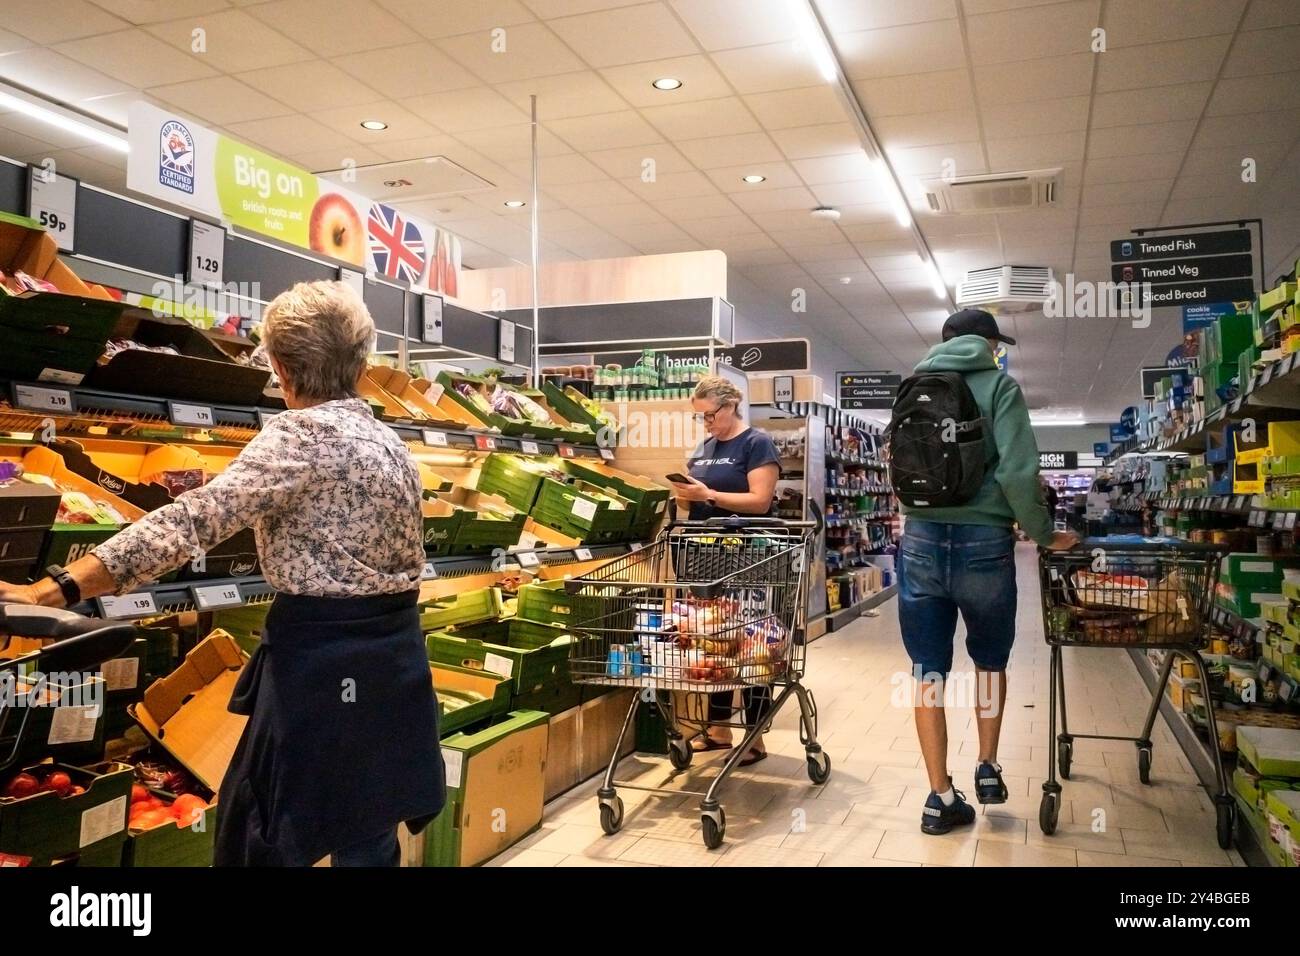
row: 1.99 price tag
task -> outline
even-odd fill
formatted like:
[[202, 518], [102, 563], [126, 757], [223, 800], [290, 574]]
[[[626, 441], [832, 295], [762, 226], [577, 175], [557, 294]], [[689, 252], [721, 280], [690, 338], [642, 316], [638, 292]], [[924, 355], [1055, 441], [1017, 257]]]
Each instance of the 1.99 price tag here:
[[148, 592], [137, 592], [119, 596], [105, 596], [98, 599], [103, 617], [110, 619], [127, 619], [147, 616], [158, 613], [156, 607], [153, 595]]

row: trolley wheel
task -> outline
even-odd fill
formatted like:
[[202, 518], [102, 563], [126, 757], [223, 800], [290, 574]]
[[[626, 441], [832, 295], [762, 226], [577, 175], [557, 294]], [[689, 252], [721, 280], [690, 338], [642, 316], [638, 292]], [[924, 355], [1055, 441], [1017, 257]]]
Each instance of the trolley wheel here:
[[1060, 806], [1059, 792], [1044, 791], [1040, 803], [1039, 821], [1040, 829], [1045, 835], [1052, 835], [1056, 830]]
[[1063, 740], [1057, 742], [1057, 759], [1060, 776], [1064, 779], [1070, 779], [1071, 768], [1072, 764], [1072, 742]]
[[807, 770], [809, 778], [814, 785], [822, 785], [829, 779], [831, 771], [831, 761], [828, 754], [820, 750], [814, 753], [807, 753]]
[[703, 838], [706, 848], [711, 850], [719, 847], [722, 843], [725, 835], [726, 825], [725, 811], [720, 807], [716, 811], [716, 820], [710, 812], [704, 812], [701, 817]]
[[1231, 796], [1221, 796], [1215, 797], [1216, 807], [1216, 833], [1219, 846], [1225, 850], [1232, 848], [1237, 809]]
[[1146, 785], [1150, 785], [1150, 773], [1152, 757], [1152, 749], [1149, 747], [1138, 747], [1138, 768], [1139, 778], [1142, 784]]
[[691, 765], [694, 752], [689, 741], [684, 738], [679, 737], [669, 741], [669, 759], [673, 768], [678, 771], [684, 771]]
[[608, 835], [614, 835], [621, 829], [624, 818], [624, 806], [621, 798], [615, 796], [611, 803], [600, 803], [600, 821], [602, 830]]

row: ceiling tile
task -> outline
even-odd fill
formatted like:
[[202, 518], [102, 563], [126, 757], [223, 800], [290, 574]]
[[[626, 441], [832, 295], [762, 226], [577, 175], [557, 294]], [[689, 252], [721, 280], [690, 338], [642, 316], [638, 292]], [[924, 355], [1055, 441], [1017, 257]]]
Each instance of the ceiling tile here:
[[740, 269], [746, 269], [752, 267], [764, 267], [780, 264], [785, 264], [791, 261], [789, 254], [774, 243], [770, 248], [737, 251], [733, 250], [727, 252], [729, 265]]
[[321, 56], [329, 57], [371, 49], [395, 46], [419, 40], [417, 34], [371, 0], [275, 0], [247, 8], [250, 14]]
[[299, 115], [289, 115], [230, 124], [226, 124], [232, 136], [240, 140], [254, 144], [270, 152], [286, 155], [292, 152], [336, 149], [341, 157], [347, 155], [349, 145], [337, 132], [307, 116]]
[[618, 112], [591, 116], [556, 119], [544, 125], [570, 144], [573, 148], [584, 152], [623, 147], [633, 147], [657, 142], [662, 138], [639, 113], [630, 109]]
[[903, 148], [952, 142], [975, 141], [980, 138], [979, 124], [972, 111], [954, 111], [882, 117], [873, 121], [875, 131], [886, 148]]
[[1172, 183], [1168, 179], [1158, 181], [1099, 184], [1087, 184], [1083, 186], [1082, 201], [1085, 206], [1108, 206], [1127, 203], [1135, 204], [1152, 202], [1153, 197], [1158, 198], [1166, 196]]
[[[1001, 140], [990, 140], [987, 145], [990, 165], [993, 170], [1006, 171], [1058, 165], [1064, 162], [1083, 160], [1086, 134], [1083, 130]], [[965, 175], [958, 165], [958, 175]]]
[[817, 202], [811, 191], [803, 186], [789, 188], [765, 189], [735, 193], [730, 197], [745, 213], [753, 213], [783, 210], [810, 210], [816, 206]]
[[971, 61], [976, 66], [1091, 52], [1092, 30], [1099, 25], [1100, 0], [1075, 0], [1071, 2], [966, 17], [966, 32], [971, 52]]
[[670, 0], [672, 6], [705, 50], [716, 50], [780, 42], [796, 35], [799, 28], [798, 21], [791, 11], [791, 5], [783, 0], [745, 0], [741, 10], [733, 0]]
[[730, 236], [712, 240], [711, 244], [721, 249], [727, 254], [729, 262], [734, 254], [755, 251], [781, 251], [774, 241], [764, 233], [757, 232]]
[[190, 52], [194, 42], [193, 31], [199, 26], [205, 31], [206, 56], [224, 72], [235, 73], [312, 59], [313, 53], [294, 43], [243, 11], [225, 10], [196, 17], [188, 17], [150, 25], [148, 32], [181, 51]]
[[[1300, 89], [1300, 72], [1291, 72], [1245, 77], [1222, 78], [1216, 85], [1204, 114], [1208, 117], [1245, 113], [1274, 111], [1292, 104], [1296, 101], [1296, 91]], [[0, 72], [3, 68], [4, 60], [0, 58]]]
[[1147, 222], [1156, 221], [1161, 211], [1161, 204], [1157, 202], [1142, 204], [1129, 204], [1118, 206], [1090, 206], [1080, 210], [1079, 223], [1080, 227], [1095, 226], [1117, 226], [1130, 227]]
[[482, 86], [450, 93], [429, 94], [403, 100], [403, 104], [414, 113], [440, 130], [452, 133], [528, 122], [530, 116], [493, 89]]
[[[602, 184], [613, 185], [602, 170], [580, 154], [572, 153], [549, 158], [545, 166], [539, 169], [540, 180], [546, 190], [552, 192], [556, 186], [568, 186], [576, 184], [591, 184], [593, 188]], [[527, 181], [531, 176], [531, 160], [507, 164], [511, 173]], [[620, 198], [608, 200], [612, 202], [628, 202], [635, 198], [628, 194], [621, 194]]]
[[1300, 48], [1300, 25], [1295, 25], [1241, 33], [1237, 35], [1223, 72], [1224, 77], [1243, 76], [1287, 71], [1295, 65], [1295, 51]]
[[1197, 126], [1194, 147], [1213, 147], [1228, 142], [1243, 144], [1283, 142], [1288, 143], [1294, 142], [1300, 126], [1300, 103], [1296, 108], [1263, 113], [1238, 114], [1207, 117]]
[[495, 84], [578, 71], [585, 66], [550, 30], [540, 24], [523, 24], [508, 28], [505, 37], [505, 48], [500, 52], [495, 51], [492, 37], [484, 32], [437, 40], [438, 47], [486, 81]]
[[647, 183], [638, 177], [620, 180], [641, 198], [653, 202], [675, 199], [717, 195], [717, 189], [704, 174], [697, 171], [688, 171], [675, 173], [659, 173], [653, 181]]
[[543, 123], [556, 119], [620, 111], [627, 108], [627, 103], [597, 74], [590, 70], [501, 84], [496, 87], [497, 91], [526, 113], [530, 111], [530, 95], [536, 94], [538, 99], [538, 115]]
[[966, 54], [961, 30], [956, 20], [942, 20], [838, 35], [833, 39], [844, 71], [849, 79], [866, 79], [952, 69], [953, 65], [965, 62]]
[[1219, 145], [1193, 149], [1187, 156], [1181, 173], [1188, 176], [1203, 176], [1218, 175], [1240, 181], [1243, 173], [1243, 161], [1248, 157], [1255, 160], [1258, 174], [1271, 171], [1284, 154], [1290, 143], [1256, 143], [1248, 150], [1243, 150], [1240, 145], [1223, 146]]
[[680, 140], [757, 132], [761, 127], [738, 98], [728, 97], [721, 99], [679, 103], [679, 104], [643, 108], [640, 113], [669, 140]]
[[0, 57], [0, 76], [56, 100], [74, 104], [82, 100], [130, 91], [131, 87], [98, 71], [68, 58], [53, 50], [37, 47], [13, 53]]
[[[712, 99], [728, 96], [733, 92], [724, 77], [705, 55], [693, 55], [604, 68], [600, 72], [614, 89], [636, 107], [653, 107], [674, 105], [689, 101]], [[652, 85], [655, 80], [668, 77], [679, 79], [683, 85], [676, 90], [666, 91], [657, 89]]]
[[[1246, 184], [1241, 182], [1240, 177], [1217, 175], [1180, 176], [1170, 194], [1171, 205], [1176, 202], [1214, 197], [1228, 197], [1240, 204], [1236, 215], [1240, 215], [1242, 211], [1240, 207], [1242, 200], [1249, 200], [1258, 195], [1259, 190], [1257, 184]], [[1200, 215], [1194, 221], [1203, 221]], [[1166, 210], [1166, 217], [1170, 211]]]
[[788, 159], [799, 159], [842, 154], [860, 151], [863, 147], [856, 129], [847, 122], [826, 124], [771, 131], [770, 135]]
[[[76, 133], [59, 129], [22, 114], [11, 112], [0, 116], [0, 152], [12, 159], [27, 161], [28, 156], [35, 153], [48, 154], [51, 149], [73, 148], [85, 145], [86, 140]], [[38, 158], [32, 161], [40, 162]]]
[[923, 73], [855, 80], [852, 85], [859, 96], [864, 109], [872, 119], [890, 116], [975, 109], [969, 74], [964, 68]]
[[843, 234], [835, 223], [812, 218], [806, 210], [785, 210], [755, 213], [750, 217], [762, 228], [784, 246], [788, 242], [802, 241], [807, 244], [817, 244], [842, 240]]
[[1018, 61], [1012, 70], [1000, 65], [974, 67], [975, 83], [982, 106], [1026, 102], [1045, 99], [1056, 99], [1090, 94], [1094, 67], [1097, 57], [1091, 52]]
[[1107, 0], [1106, 17], [1107, 45], [1112, 48], [1188, 38], [1233, 33], [1246, 5], [1246, 0]]
[[933, 20], [950, 19], [957, 16], [957, 6], [954, 0], [911, 0], [902, 4], [896, 0], [819, 0], [818, 9], [833, 34], [876, 29]]
[[796, 160], [791, 163], [804, 181], [810, 185], [865, 180], [874, 180], [875, 173], [872, 162], [861, 150], [857, 152], [834, 156]]
[[81, 180], [86, 183], [98, 185], [105, 188], [125, 193], [125, 157], [117, 153], [117, 162], [107, 163], [93, 157], [82, 150], [72, 149], [62, 149], [35, 156], [28, 157], [28, 161], [35, 162], [51, 159], [55, 162], [57, 171]]
[[586, 210], [586, 217], [610, 231], [615, 227], [635, 226], [666, 222], [665, 216], [646, 203], [638, 200], [630, 203], [605, 206], [597, 206]]
[[780, 162], [783, 156], [765, 133], [747, 133], [737, 135], [719, 136], [683, 141], [677, 144], [682, 153], [696, 166], [702, 169], [708, 169], [739, 165], [747, 162], [760, 163]]
[[821, 205], [837, 206], [855, 204], [871, 204], [878, 203], [884, 195], [882, 187], [881, 187], [874, 178], [852, 182], [826, 183], [809, 185]]
[[743, 98], [766, 129], [773, 130], [837, 122], [845, 120], [844, 110], [835, 92], [827, 85], [748, 95]]
[[1089, 97], [1081, 96], [1058, 100], [1044, 100], [1027, 103], [987, 106], [981, 112], [985, 136], [990, 140], [999, 139], [1010, 139], [1045, 134], [1083, 130], [1088, 127]]
[[1137, 155], [1166, 151], [1180, 156], [1187, 148], [1197, 127], [1194, 119], [1170, 123], [1160, 123], [1132, 126], [1120, 126], [1092, 129], [1088, 138], [1088, 160]]
[[969, 142], [910, 148], [887, 148], [887, 152], [897, 173], [918, 176], [938, 176], [944, 168], [955, 168], [958, 175], [969, 175], [989, 171], [979, 143]]
[[369, 51], [332, 58], [332, 62], [362, 82], [391, 98], [400, 100], [478, 86], [478, 79], [430, 43], [422, 41], [397, 47]]
[[505, 28], [534, 20], [533, 14], [517, 0], [477, 0], [471, 3], [430, 3], [426, 0], [378, 0], [379, 4], [425, 37], [438, 38], [471, 33], [487, 33], [497, 27]]
[[304, 62], [243, 73], [237, 77], [242, 81], [300, 111], [318, 111], [340, 106], [370, 103], [382, 99], [381, 95], [330, 63], [320, 60]]
[[183, 16], [190, 18], [226, 9], [228, 5], [228, 0], [169, 0], [165, 5], [154, 0], [94, 0], [97, 6], [112, 14], [137, 25], [157, 22]]
[[634, 147], [585, 151], [586, 156], [614, 178], [621, 179], [687, 171], [692, 169], [692, 165], [677, 149], [665, 143], [653, 143]]
[[689, 55], [698, 51], [690, 35], [664, 4], [656, 2], [552, 20], [548, 23], [558, 36], [592, 66], [602, 67]]
[[637, 198], [622, 185], [609, 179], [574, 183], [555, 183], [548, 172], [552, 164], [568, 157], [557, 157], [549, 162], [542, 174], [547, 184], [547, 191], [571, 208], [582, 209], [594, 206], [620, 205], [634, 202]]
[[1129, 155], [1104, 159], [1090, 157], [1084, 169], [1084, 183], [1105, 183], [1171, 179], [1177, 174], [1183, 158], [1181, 152], [1164, 152], [1150, 155]]
[[[495, 162], [504, 163], [530, 158], [532, 151], [532, 127], [526, 123], [521, 125], [493, 127], [459, 133], [456, 138], [472, 149], [477, 150]], [[544, 127], [538, 137], [538, 151], [540, 156], [547, 157], [570, 153], [572, 149]]]
[[652, 195], [648, 196], [656, 210], [671, 220], [677, 222], [686, 222], [697, 219], [738, 216], [741, 211], [729, 196], [716, 194], [693, 196], [685, 198], [657, 198]]
[[178, 82], [212, 76], [216, 73], [212, 66], [198, 58], [179, 51], [139, 28], [69, 41], [56, 46], [57, 51], [83, 64], [131, 86], [142, 88], [170, 82]]
[[1199, 118], [1213, 84], [1206, 82], [1109, 93], [1099, 93], [1094, 97], [1092, 121], [1093, 128], [1120, 126]]
[[439, 155], [448, 155], [461, 163], [459, 158], [450, 156], [453, 151], [461, 155], [470, 151], [451, 135], [440, 134], [432, 136], [400, 141], [377, 141], [371, 146], [374, 150], [390, 161], [404, 160]]
[[[729, 167], [706, 170], [706, 173], [724, 193], [748, 193], [785, 188], [797, 187], [802, 184], [800, 178], [786, 162], [774, 163], [750, 163]], [[764, 182], [755, 184], [745, 183], [741, 177], [752, 174], [762, 175], [766, 177]]]
[[3, 26], [39, 44], [46, 45], [71, 39], [124, 29], [130, 26], [129, 22], [118, 18], [86, 0], [60, 0], [55, 13], [46, 5], [22, 2], [5, 4], [3, 15]]
[[330, 148], [322, 149], [312, 149], [286, 154], [287, 158], [304, 169], [315, 172], [343, 169], [346, 162], [353, 162], [358, 167], [383, 164], [389, 161], [385, 157], [368, 147], [349, 143], [345, 146], [337, 144]]
[[645, 0], [523, 0], [524, 4], [539, 18], [548, 19], [587, 13], [595, 11], [637, 5]]
[[683, 228], [696, 239], [706, 243], [716, 242], [729, 237], [743, 235], [751, 235], [759, 231], [756, 226], [746, 215], [735, 215], [716, 218], [706, 218], [691, 220], [683, 224]]
[[1173, 42], [1116, 48], [1098, 57], [1097, 92], [1105, 92], [1213, 80], [1217, 77], [1231, 38], [1228, 34]]
[[787, 39], [783, 42], [714, 52], [711, 58], [728, 81], [742, 94], [811, 86], [821, 82], [821, 76], [813, 60], [802, 47]]
[[1292, 0], [1252, 0], [1241, 28], [1245, 30], [1256, 30], [1295, 24], [1300, 24], [1300, 6]]
[[[390, 101], [384, 100], [376, 103], [358, 106], [347, 106], [311, 113], [312, 118], [356, 141], [371, 145], [376, 143], [409, 140], [437, 135], [437, 131], [420, 117]], [[359, 123], [369, 119], [377, 119], [387, 123], [389, 127], [381, 132], [364, 129]]]
[[185, 112], [219, 126], [235, 122], [284, 115], [293, 112], [291, 107], [267, 96], [258, 90], [232, 77], [221, 76], [213, 78], [151, 88], [149, 92], [161, 100]]

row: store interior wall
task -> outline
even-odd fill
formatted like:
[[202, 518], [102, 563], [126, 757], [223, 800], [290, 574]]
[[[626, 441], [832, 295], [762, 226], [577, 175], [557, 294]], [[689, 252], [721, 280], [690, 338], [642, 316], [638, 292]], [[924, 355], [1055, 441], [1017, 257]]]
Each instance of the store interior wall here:
[[1105, 425], [1078, 425], [1076, 426], [1035, 426], [1033, 430], [1039, 450], [1064, 451], [1074, 451], [1091, 456], [1094, 444], [1109, 441], [1109, 427]]

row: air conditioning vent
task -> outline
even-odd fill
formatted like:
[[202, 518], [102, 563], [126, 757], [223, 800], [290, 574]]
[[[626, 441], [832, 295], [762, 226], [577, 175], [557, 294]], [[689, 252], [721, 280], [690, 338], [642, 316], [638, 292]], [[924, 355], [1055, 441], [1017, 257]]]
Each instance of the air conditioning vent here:
[[960, 177], [944, 180], [932, 180], [923, 184], [930, 209], [939, 214], [979, 214], [1007, 212], [1045, 207], [1057, 202], [1062, 169], [1051, 169]]
[[1053, 277], [1051, 267], [1005, 265], [968, 271], [957, 285], [957, 304], [959, 308], [975, 307], [1002, 314], [1039, 310], [1048, 297]]

